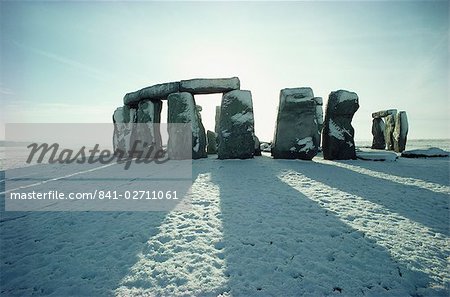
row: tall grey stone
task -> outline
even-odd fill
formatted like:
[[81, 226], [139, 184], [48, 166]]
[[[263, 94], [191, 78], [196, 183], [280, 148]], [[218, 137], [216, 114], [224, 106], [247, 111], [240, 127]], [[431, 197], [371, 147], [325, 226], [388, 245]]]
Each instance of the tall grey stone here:
[[323, 101], [322, 97], [315, 97], [313, 98], [317, 105], [316, 106], [316, 118], [315, 118], [317, 123], [319, 135], [318, 140], [318, 145], [320, 148], [321, 142], [321, 137], [323, 126], [323, 120], [324, 122], [323, 113]]
[[386, 149], [389, 150], [394, 150], [394, 141], [393, 134], [395, 127], [395, 120], [396, 114], [390, 114], [385, 117], [385, 129], [384, 134], [386, 145]]
[[179, 92], [180, 84], [179, 82], [170, 82], [168, 83], [158, 84], [144, 88], [134, 92], [128, 93], [124, 96], [124, 105], [135, 106], [142, 100], [149, 99], [155, 99], [159, 100], [161, 99], [165, 99], [172, 93]]
[[395, 109], [387, 109], [389, 110], [384, 110], [372, 113], [372, 118], [381, 118], [385, 117], [389, 115], [396, 114], [397, 112], [397, 110]]
[[354, 129], [351, 124], [351, 122], [355, 112], [359, 109], [359, 99], [356, 93], [343, 90], [339, 90], [330, 93], [326, 109], [325, 118], [322, 136], [322, 145], [323, 155], [325, 159], [330, 160], [356, 159], [356, 155], [354, 139]]
[[137, 149], [142, 150], [145, 156], [149, 153], [149, 149], [154, 154], [162, 149], [162, 143], [160, 127], [161, 118], [162, 102], [161, 100], [143, 100], [139, 102], [137, 112], [137, 123], [135, 126], [135, 140], [138, 140], [136, 147]]
[[277, 159], [300, 159], [311, 160], [317, 154], [320, 143], [320, 136], [318, 128], [319, 120], [318, 103], [321, 103], [320, 97], [314, 97], [312, 89], [307, 86], [302, 88], [288, 88], [280, 90], [280, 99], [277, 119], [273, 146], [272, 151], [272, 156]]
[[136, 109], [126, 106], [117, 108], [114, 112], [113, 117], [114, 128], [113, 137], [113, 147], [115, 154], [123, 154], [123, 156], [127, 156], [129, 152], [134, 141], [134, 130], [133, 132], [134, 124], [137, 119], [137, 114]]
[[385, 128], [385, 124], [382, 118], [374, 118], [373, 121], [372, 126], [372, 130], [373, 140], [371, 148], [374, 149], [380, 149], [384, 150], [386, 146], [384, 134]]
[[404, 151], [406, 146], [408, 130], [408, 123], [407, 116], [405, 111], [400, 111], [395, 117], [395, 126], [393, 134], [394, 147], [394, 151], [399, 153]]
[[224, 94], [222, 98], [220, 117], [220, 130], [218, 136], [218, 159], [245, 159], [253, 157], [255, 149], [254, 138], [254, 120], [252, 98], [250, 91], [239, 90], [235, 90]]
[[208, 79], [200, 79], [182, 80], [180, 83], [180, 92], [188, 92], [192, 94], [204, 94], [223, 93], [231, 91], [240, 89], [240, 82], [238, 77], [234, 77], [230, 78]]
[[254, 135], [254, 139], [255, 147], [254, 156], [262, 156], [262, 152], [260, 146], [261, 145], [259, 139], [256, 135]]
[[208, 130], [207, 133], [207, 154], [217, 154], [217, 140], [216, 133], [212, 131]]
[[220, 114], [221, 106], [216, 106], [215, 121], [215, 130], [214, 130], [217, 135], [220, 131]]
[[197, 109], [194, 98], [191, 93], [183, 92], [179, 92], [168, 95], [168, 130], [169, 134], [168, 149], [168, 157], [171, 159], [196, 159], [206, 157], [206, 134]]

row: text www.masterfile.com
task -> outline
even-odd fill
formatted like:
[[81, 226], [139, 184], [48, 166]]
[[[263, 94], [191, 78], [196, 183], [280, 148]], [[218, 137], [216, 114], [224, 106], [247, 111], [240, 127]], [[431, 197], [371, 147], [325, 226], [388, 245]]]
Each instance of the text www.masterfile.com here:
[[178, 200], [177, 191], [163, 190], [135, 190], [125, 191], [95, 190], [88, 192], [70, 192], [68, 193], [56, 190], [52, 190], [44, 192], [37, 191], [25, 192], [9, 192], [9, 200], [97, 200], [95, 199], [104, 200], [117, 200], [121, 199], [132, 200]]

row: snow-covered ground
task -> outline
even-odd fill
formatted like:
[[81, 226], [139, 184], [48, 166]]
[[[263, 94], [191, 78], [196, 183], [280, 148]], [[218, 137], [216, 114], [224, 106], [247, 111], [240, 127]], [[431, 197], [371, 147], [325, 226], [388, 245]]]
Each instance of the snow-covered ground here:
[[[5, 194], [1, 195], [0, 229], [0, 295], [5, 296], [181, 296], [321, 296], [330, 295], [353, 296], [449, 296], [450, 267], [449, 208], [450, 203], [449, 158], [421, 159], [400, 158], [393, 162], [376, 162], [359, 160], [334, 162], [317, 157], [312, 161], [276, 160], [263, 156], [248, 160], [218, 160], [212, 157], [193, 161], [193, 184], [189, 193], [192, 203], [191, 209], [163, 212], [4, 212]], [[77, 175], [89, 180], [118, 169], [113, 164]], [[62, 168], [51, 177], [68, 174]], [[56, 180], [38, 186], [49, 188]], [[4, 175], [2, 171], [2, 186], [0, 192], [4, 192]], [[25, 178], [22, 183], [33, 183]]]

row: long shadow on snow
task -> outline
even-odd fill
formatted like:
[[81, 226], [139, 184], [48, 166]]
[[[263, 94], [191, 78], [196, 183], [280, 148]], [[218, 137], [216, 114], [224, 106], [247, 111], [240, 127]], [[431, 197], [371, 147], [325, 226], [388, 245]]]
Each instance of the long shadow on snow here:
[[[342, 191], [359, 196], [369, 201], [380, 205], [411, 220], [422, 224], [436, 232], [439, 232], [448, 236], [450, 233], [449, 227], [442, 223], [449, 221], [449, 213], [448, 206], [449, 200], [447, 195], [443, 193], [436, 193], [429, 190], [414, 186], [404, 185], [364, 174], [340, 167], [326, 164], [314, 163], [304, 165], [293, 162], [286, 162], [288, 168], [301, 173], [310, 178]], [[434, 216], [430, 215], [429, 207], [432, 207]], [[362, 162], [357, 162], [358, 167]]]
[[[137, 254], [142, 251], [148, 239], [158, 233], [158, 228], [168, 212], [4, 212], [4, 205], [5, 195], [0, 196], [1, 203], [0, 224], [1, 231], [0, 236], [0, 295], [11, 296], [40, 296], [44, 295], [61, 296], [111, 296], [124, 276], [137, 260]], [[5, 181], [0, 184], [0, 192], [5, 191]], [[51, 175], [60, 176], [62, 172], [49, 171]], [[4, 178], [5, 174], [2, 170], [0, 176]], [[65, 168], [64, 173], [71, 171]], [[96, 172], [92, 176], [96, 176], [100, 173]], [[134, 185], [131, 180], [129, 184]]]
[[[356, 164], [352, 164], [352, 165], [375, 171], [407, 178], [412, 178], [448, 186], [450, 182], [450, 158], [434, 158], [420, 159], [400, 158], [393, 162], [384, 162], [360, 161]], [[341, 161], [339, 162], [346, 163], [350, 161]]]
[[[360, 232], [348, 226], [337, 217], [286, 184], [280, 181], [277, 175], [289, 165], [264, 157], [251, 160], [229, 160], [221, 162], [220, 167], [212, 171], [212, 181], [220, 187], [221, 210], [223, 219], [224, 255], [227, 265], [226, 275], [229, 279], [227, 291], [234, 296], [278, 296], [325, 295], [342, 292], [348, 295], [359, 295], [370, 293], [377, 295], [383, 294], [404, 295], [415, 294], [415, 285], [413, 280], [421, 279], [424, 285], [430, 281], [427, 275], [410, 271], [392, 258], [387, 250], [368, 239]], [[295, 162], [291, 165], [301, 167], [303, 163]], [[242, 166], [242, 162], [246, 163], [250, 166]], [[319, 164], [304, 162], [315, 166]]]

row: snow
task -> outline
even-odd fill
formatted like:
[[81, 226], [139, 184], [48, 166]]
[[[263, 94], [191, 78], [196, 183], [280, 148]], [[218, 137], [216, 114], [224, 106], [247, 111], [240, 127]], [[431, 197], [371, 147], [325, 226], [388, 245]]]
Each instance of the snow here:
[[279, 110], [284, 110], [286, 102], [291, 102], [295, 103], [300, 102], [315, 100], [312, 89], [308, 87], [303, 87], [301, 88], [290, 88], [282, 89], [280, 95], [280, 103], [281, 109]]
[[[5, 212], [3, 206], [0, 215], [1, 236], [0, 245], [1, 296], [41, 295], [60, 296], [322, 296], [329, 295], [360, 296], [448, 296], [450, 276], [448, 268], [449, 245], [448, 210], [450, 190], [448, 171], [450, 162], [448, 158], [424, 159], [399, 158], [396, 162], [328, 161], [316, 156], [313, 161], [275, 160], [265, 156], [247, 160], [231, 160], [203, 159], [193, 162], [193, 183], [188, 194], [192, 201], [191, 209], [166, 212]], [[113, 165], [78, 174], [77, 178], [92, 180], [118, 170], [120, 165]], [[61, 180], [55, 179], [39, 186], [35, 190], [56, 188]], [[66, 175], [67, 166], [54, 167], [54, 174]], [[123, 188], [128, 189], [136, 181], [122, 180]], [[19, 182], [34, 184], [25, 177]], [[6, 197], [1, 194], [1, 205]]]
[[231, 122], [232, 120], [235, 124], [239, 124], [250, 123], [253, 125], [254, 120], [253, 117], [253, 112], [240, 112], [242, 113], [238, 113], [232, 116], [231, 117]]
[[210, 79], [200, 78], [187, 80], [183, 80], [179, 83], [182, 89], [194, 90], [213, 89], [217, 88], [218, 89], [239, 89], [240, 82], [238, 77], [233, 77], [231, 78], [222, 78]]
[[402, 152], [402, 157], [448, 157], [450, 153], [439, 148], [433, 147], [434, 148], [422, 149], [410, 150]]
[[234, 90], [224, 94], [222, 101], [222, 108], [231, 104], [236, 100], [240, 101], [241, 104], [252, 109], [253, 109], [252, 98], [251, 92], [247, 90]]
[[343, 103], [341, 102], [348, 101], [358, 101], [358, 97], [356, 93], [343, 90], [340, 90], [338, 94], [339, 94], [338, 98], [338, 102]]
[[302, 152], [306, 152], [310, 150], [315, 148], [312, 137], [306, 137], [306, 138], [298, 140], [297, 143], [298, 146], [304, 146], [299, 150]]
[[339, 127], [331, 118], [329, 121], [329, 135], [330, 135], [336, 138], [336, 139], [345, 140], [345, 138], [344, 133], [350, 135], [351, 137], [351, 133], [347, 130], [344, 128]]
[[195, 138], [196, 143], [195, 144], [193, 147], [193, 150], [196, 152], [198, 152], [200, 147], [200, 142], [198, 138]]
[[356, 155], [358, 159], [364, 160], [379, 161], [396, 161], [398, 157], [396, 153], [388, 151], [384, 151], [367, 149], [357, 149], [356, 151]]

